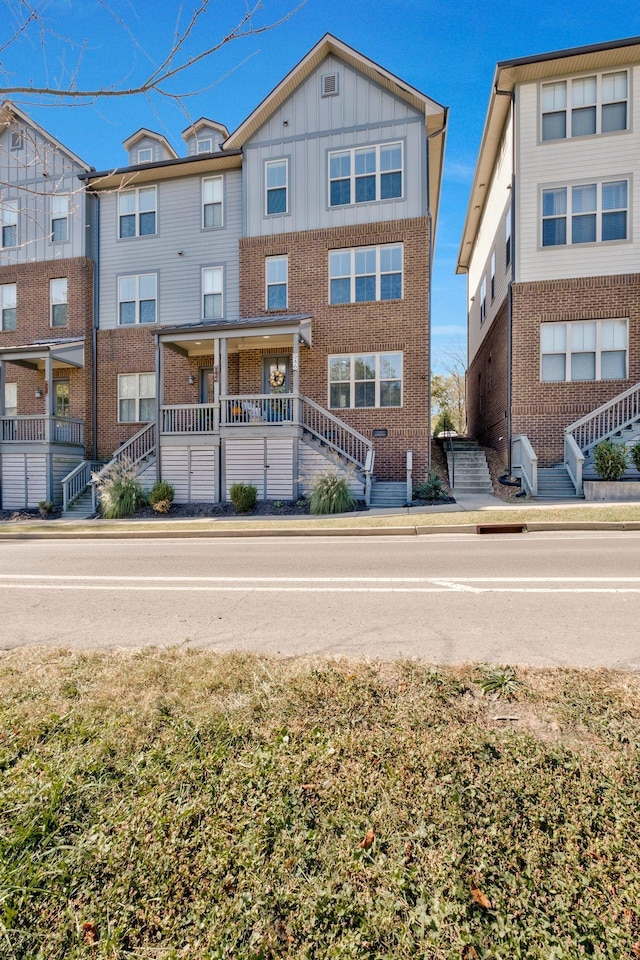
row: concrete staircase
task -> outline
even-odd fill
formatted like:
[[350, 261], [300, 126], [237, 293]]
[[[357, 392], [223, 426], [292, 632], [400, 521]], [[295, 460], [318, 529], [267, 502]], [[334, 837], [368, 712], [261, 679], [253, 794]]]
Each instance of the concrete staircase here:
[[458, 437], [452, 439], [453, 449], [453, 455], [449, 447], [449, 443], [444, 444], [447, 458], [449, 477], [454, 498], [457, 494], [493, 494], [493, 488], [485, 454], [479, 449], [477, 441]]
[[564, 464], [558, 464], [551, 468], [538, 468], [537, 474], [538, 486], [537, 499], [567, 500], [584, 499], [582, 494], [579, 498]]
[[406, 482], [396, 482], [374, 481], [371, 486], [370, 508], [379, 508], [402, 507], [407, 505], [407, 486]]

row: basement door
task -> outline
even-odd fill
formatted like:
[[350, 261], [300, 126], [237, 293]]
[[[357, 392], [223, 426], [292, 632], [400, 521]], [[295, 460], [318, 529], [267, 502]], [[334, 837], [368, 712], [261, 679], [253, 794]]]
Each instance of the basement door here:
[[230, 499], [230, 488], [235, 483], [254, 484], [258, 491], [258, 500], [292, 500], [294, 495], [294, 451], [295, 437], [268, 437], [261, 438], [234, 440], [227, 440], [225, 444], [225, 481], [226, 499]]
[[216, 447], [212, 446], [203, 447], [168, 446], [161, 448], [161, 477], [175, 487], [175, 503], [205, 502], [216, 502]]
[[10, 509], [36, 508], [40, 502], [47, 499], [47, 457], [43, 454], [20, 454], [4, 454], [2, 458], [2, 508]]

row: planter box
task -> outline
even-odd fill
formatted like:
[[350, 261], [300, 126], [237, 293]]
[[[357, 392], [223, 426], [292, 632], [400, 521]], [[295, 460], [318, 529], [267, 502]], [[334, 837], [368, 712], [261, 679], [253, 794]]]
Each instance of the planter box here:
[[590, 501], [608, 501], [612, 502], [631, 501], [640, 501], [640, 481], [634, 480], [602, 481], [584, 480], [583, 485], [585, 500]]

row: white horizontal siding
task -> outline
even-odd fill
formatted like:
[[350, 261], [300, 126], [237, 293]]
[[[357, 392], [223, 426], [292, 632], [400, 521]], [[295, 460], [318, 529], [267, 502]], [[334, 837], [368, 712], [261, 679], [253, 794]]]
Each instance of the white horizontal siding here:
[[264, 480], [264, 439], [246, 439], [244, 440], [228, 440], [224, 443], [225, 481], [224, 487], [226, 500], [230, 500], [230, 488], [235, 483], [254, 484], [258, 491], [258, 499], [265, 499]]
[[61, 504], [63, 500], [62, 489], [62, 480], [77, 466], [81, 463], [83, 458], [79, 457], [53, 457], [52, 471], [53, 475], [53, 501], [58, 504]]
[[214, 502], [216, 498], [216, 453], [214, 447], [167, 446], [161, 448], [161, 475], [163, 480], [171, 484], [175, 490], [174, 502], [179, 503], [202, 502]]
[[2, 505], [4, 509], [36, 508], [40, 502], [47, 499], [47, 455], [17, 454], [3, 454], [2, 459]]
[[268, 438], [266, 442], [266, 458], [267, 472], [266, 476], [267, 488], [267, 499], [292, 500], [294, 495], [294, 445], [297, 441], [294, 437], [286, 438]]

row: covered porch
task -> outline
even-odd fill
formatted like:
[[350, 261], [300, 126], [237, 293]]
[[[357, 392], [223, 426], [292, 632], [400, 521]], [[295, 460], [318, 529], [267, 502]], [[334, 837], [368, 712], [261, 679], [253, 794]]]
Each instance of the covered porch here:
[[[42, 501], [62, 502], [61, 480], [84, 457], [84, 419], [70, 416], [70, 385], [73, 371], [84, 370], [84, 340], [76, 339], [45, 341], [0, 349], [0, 465], [2, 509], [35, 508]], [[8, 372], [14, 368], [26, 373], [17, 383], [7, 380]], [[7, 408], [7, 398], [12, 405]], [[35, 412], [39, 407], [43, 412]]]

